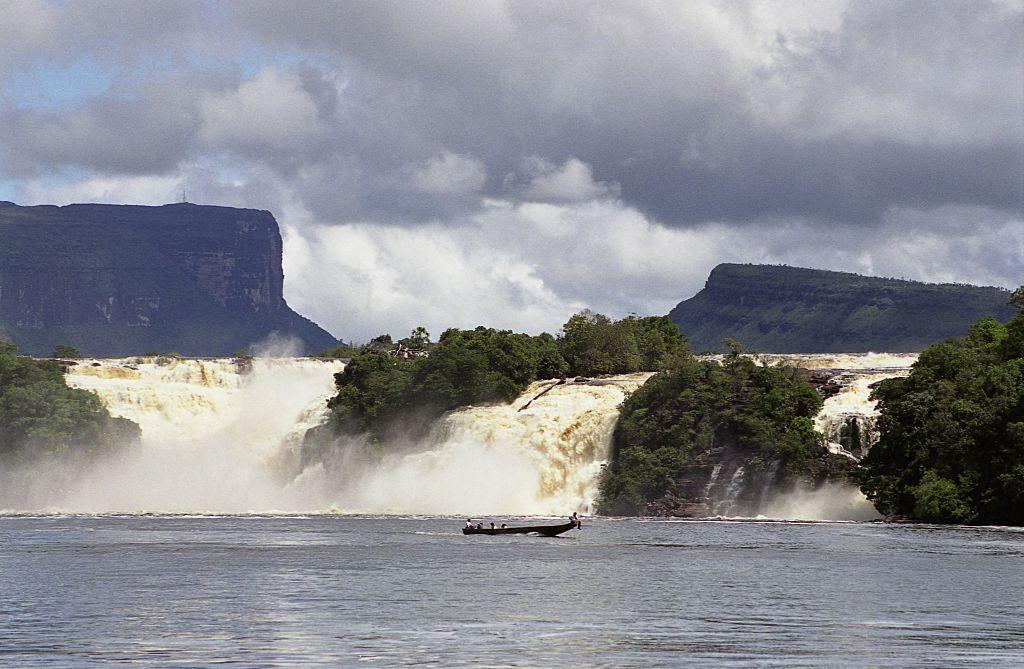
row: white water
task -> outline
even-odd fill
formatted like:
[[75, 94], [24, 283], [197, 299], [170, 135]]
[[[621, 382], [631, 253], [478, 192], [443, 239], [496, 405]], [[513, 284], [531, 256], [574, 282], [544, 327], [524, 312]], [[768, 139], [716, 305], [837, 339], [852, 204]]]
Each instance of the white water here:
[[80, 362], [66, 376], [69, 385], [96, 391], [113, 415], [129, 418], [141, 425], [142, 444], [95, 465], [57, 491], [47, 491], [46, 508], [87, 512], [207, 512], [304, 511], [317, 503], [313, 491], [283, 487], [297, 461], [297, 449], [305, 430], [319, 422], [327, 400], [333, 393], [333, 374], [343, 368], [342, 363], [315, 359], [257, 358], [248, 372], [229, 359], [207, 360], [145, 358]]
[[[884, 379], [905, 376], [909, 373], [909, 367], [878, 370], [843, 371], [833, 379], [842, 385], [839, 392], [826, 400], [814, 421], [815, 429], [824, 434], [830, 451], [858, 461], [879, 438], [875, 425], [877, 414], [876, 402], [870, 399], [871, 386]], [[853, 441], [849, 433], [855, 424], [859, 438]]]
[[755, 354], [750, 356], [769, 365], [779, 365], [783, 364], [813, 370], [821, 369], [854, 371], [859, 370], [895, 370], [908, 369], [917, 359], [918, 353], [869, 353], [803, 354]]
[[[629, 375], [610, 382], [559, 385], [534, 400], [550, 382], [536, 383], [510, 406], [471, 407], [448, 415], [425, 442], [413, 445], [409, 454], [370, 458], [358, 444], [340, 446], [344, 456], [339, 469], [318, 465], [299, 471], [298, 448], [305, 432], [325, 418], [325, 401], [333, 392], [333, 374], [342, 368], [341, 363], [303, 358], [257, 358], [247, 373], [231, 359], [210, 360], [137, 358], [78, 362], [66, 375], [69, 385], [96, 391], [114, 415], [137, 421], [143, 431], [140, 446], [88, 467], [50, 465], [44, 476], [38, 470], [22, 472], [0, 501], [0, 508], [97, 513], [177, 512], [190, 513], [342, 512], [495, 515], [561, 514], [592, 509], [598, 475], [606, 458], [621, 401], [650, 375]], [[915, 356], [870, 354], [842, 356], [777, 356], [769, 364], [788, 362], [819, 370], [848, 365], [844, 390], [827, 401], [816, 425], [828, 434], [851, 415], [873, 416], [866, 386], [878, 379], [904, 373]], [[744, 482], [743, 470], [733, 471], [727, 481], [720, 480], [721, 463], [715, 466], [705, 494], [715, 487], [725, 488], [714, 510], [727, 513]]]
[[139, 423], [143, 439], [139, 446], [88, 467], [25, 472], [17, 501], [0, 500], [0, 506], [61, 512], [110, 513], [169, 512], [173, 513], [326, 512], [473, 514], [559, 514], [591, 508], [601, 464], [606, 460], [620, 402], [651, 375], [638, 374], [592, 384], [560, 384], [519, 412], [520, 408], [552, 382], [535, 383], [513, 405], [472, 407], [449, 414], [429, 442], [415, 445], [415, 453], [377, 459], [354, 447], [339, 476], [319, 465], [300, 472], [298, 448], [306, 431], [325, 419], [325, 400], [333, 394], [333, 374], [344, 367], [338, 362], [297, 358], [259, 358], [247, 372], [231, 359], [134, 358], [118, 360], [84, 360], [71, 367], [66, 377], [69, 385], [95, 391], [113, 414]]
[[336, 507], [345, 512], [454, 514], [473, 515], [562, 515], [577, 511], [590, 511], [597, 494], [597, 475], [607, 459], [619, 406], [627, 394], [638, 388], [651, 374], [632, 374], [594, 384], [563, 384], [534, 399], [550, 382], [536, 382], [511, 405], [471, 407], [454, 412], [445, 419], [431, 447], [408, 455], [389, 457], [361, 468], [358, 475], [350, 478], [338, 495]]

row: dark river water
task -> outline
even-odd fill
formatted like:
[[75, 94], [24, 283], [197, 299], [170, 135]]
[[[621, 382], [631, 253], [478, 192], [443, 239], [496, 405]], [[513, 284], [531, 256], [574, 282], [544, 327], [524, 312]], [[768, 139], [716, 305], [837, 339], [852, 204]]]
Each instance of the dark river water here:
[[594, 520], [563, 538], [462, 536], [459, 518], [246, 517], [0, 517], [0, 665], [21, 667], [138, 664], [157, 666], [234, 666], [651, 667], [1024, 667], [1024, 532], [1012, 529], [882, 525]]

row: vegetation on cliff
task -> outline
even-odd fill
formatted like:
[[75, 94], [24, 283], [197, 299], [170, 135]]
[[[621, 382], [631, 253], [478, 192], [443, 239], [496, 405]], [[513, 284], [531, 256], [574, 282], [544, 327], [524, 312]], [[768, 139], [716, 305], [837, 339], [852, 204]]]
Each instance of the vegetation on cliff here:
[[565, 361], [569, 374], [574, 376], [585, 375], [616, 374], [665, 369], [672, 365], [676, 358], [688, 354], [689, 350], [686, 340], [667, 317], [638, 317], [634, 315], [615, 321], [603, 315], [584, 311], [571, 317], [564, 325], [557, 343], [559, 352]]
[[454, 408], [471, 404], [512, 401], [535, 377], [549, 342], [543, 336], [536, 337], [488, 328], [480, 327], [473, 330], [450, 329], [443, 334], [429, 356], [402, 358], [372, 347], [352, 358], [346, 368], [335, 377], [339, 393], [329, 401], [331, 412], [330, 424], [336, 433], [358, 434], [365, 432], [379, 439], [395, 436], [418, 436], [439, 415]]
[[1006, 325], [989, 318], [978, 321], [965, 337], [930, 346], [921, 355], [908, 377], [885, 380], [874, 389], [873, 397], [878, 400], [880, 439], [862, 462], [862, 489], [881, 512], [932, 522], [1024, 525], [1024, 287], [1012, 297], [1018, 312]]
[[1005, 289], [954, 284], [933, 284], [803, 268], [780, 266], [723, 264], [713, 269], [703, 290], [673, 308], [668, 317], [689, 337], [693, 351], [725, 351], [724, 338], [742, 341], [747, 348], [761, 352], [810, 353], [882, 351], [895, 352], [917, 352], [931, 343], [962, 334], [980, 317], [994, 317], [1004, 321], [1012, 317], [1014, 311], [1006, 304], [1010, 294]]
[[336, 375], [337, 394], [330, 400], [331, 416], [327, 426], [333, 434], [367, 434], [377, 441], [420, 437], [435, 419], [447, 411], [469, 405], [512, 402], [532, 381], [575, 375], [595, 375], [660, 369], [687, 353], [685, 340], [665, 317], [641, 318], [633, 316], [617, 321], [585, 311], [570, 318], [558, 338], [546, 333], [535, 336], [482, 327], [471, 330], [448, 329], [434, 345], [421, 327], [408, 338], [395, 342], [386, 334], [374, 339], [351, 359], [345, 370]]
[[816, 459], [828, 455], [811, 421], [823, 403], [814, 388], [792, 367], [764, 367], [734, 351], [720, 363], [682, 355], [671, 370], [658, 373], [625, 401], [614, 436], [613, 459], [601, 478], [599, 508], [603, 514], [638, 515], [664, 496], [677, 494], [684, 466], [713, 449], [726, 448], [750, 454], [754, 462], [762, 467], [778, 460], [787, 476], [795, 476], [807, 471]]
[[14, 345], [0, 342], [0, 460], [26, 460], [40, 456], [94, 455], [135, 441], [139, 435], [138, 425], [125, 419], [112, 417], [94, 392], [67, 387], [60, 365], [53, 361], [42, 361], [14, 356]]

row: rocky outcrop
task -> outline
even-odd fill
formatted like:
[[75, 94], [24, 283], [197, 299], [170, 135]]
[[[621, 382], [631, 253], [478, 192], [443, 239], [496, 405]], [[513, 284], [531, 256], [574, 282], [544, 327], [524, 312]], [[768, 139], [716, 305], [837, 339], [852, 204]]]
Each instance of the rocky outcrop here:
[[712, 271], [702, 291], [676, 306], [668, 316], [688, 338], [694, 351], [724, 351], [723, 338], [736, 339], [744, 348], [763, 352], [816, 353], [881, 351], [914, 352], [952, 336], [962, 336], [975, 321], [982, 317], [1011, 318], [1015, 312], [1008, 304], [1010, 292], [1001, 288], [948, 284], [933, 284], [784, 266], [721, 264]]
[[0, 202], [0, 336], [17, 344], [21, 353], [48, 354], [57, 343], [70, 344], [93, 356], [131, 355], [154, 351], [196, 356], [228, 355], [267, 338], [272, 333], [297, 341], [302, 352], [316, 352], [337, 342], [329, 333], [289, 308], [283, 297], [282, 241], [276, 220], [268, 211], [182, 204], [153, 207], [113, 205], [23, 206]]
[[765, 462], [752, 453], [728, 447], [718, 447], [703, 453], [686, 464], [679, 474], [677, 487], [648, 504], [643, 515], [691, 518], [710, 517], [750, 517], [762, 514], [778, 495], [797, 489], [812, 491], [828, 484], [856, 487], [857, 463], [849, 459], [832, 453], [823, 453], [806, 463], [806, 467], [798, 471], [789, 470], [778, 460]]

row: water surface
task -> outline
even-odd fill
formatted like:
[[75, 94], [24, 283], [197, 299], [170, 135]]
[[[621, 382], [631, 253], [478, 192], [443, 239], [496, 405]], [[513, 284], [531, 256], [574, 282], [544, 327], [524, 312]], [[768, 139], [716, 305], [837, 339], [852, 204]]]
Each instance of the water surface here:
[[640, 667], [686, 666], [877, 667], [1024, 666], [1024, 532], [1013, 529], [854, 524], [595, 520], [563, 538], [462, 536], [459, 519], [314, 516], [155, 517], [0, 516], [0, 666], [97, 666], [125, 662], [155, 666], [205, 666], [224, 663], [246, 666]]

